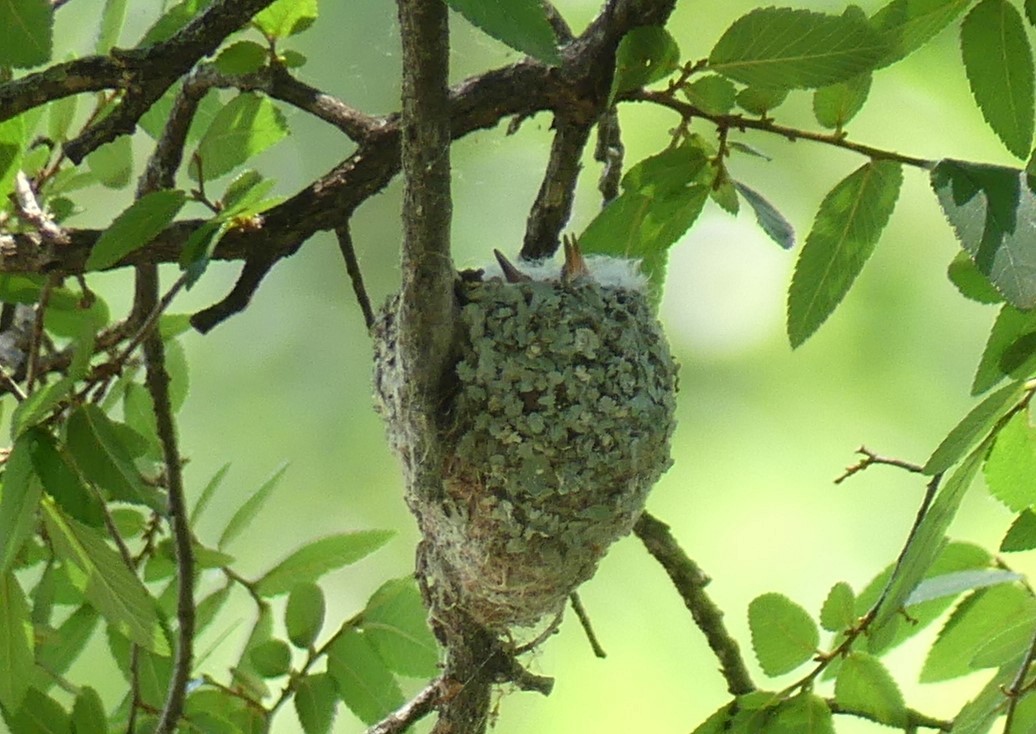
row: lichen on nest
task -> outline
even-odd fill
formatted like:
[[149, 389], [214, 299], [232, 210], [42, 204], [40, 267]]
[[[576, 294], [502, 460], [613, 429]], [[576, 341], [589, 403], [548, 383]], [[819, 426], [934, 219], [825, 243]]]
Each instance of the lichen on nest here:
[[644, 294], [638, 288], [598, 284], [591, 275], [550, 281], [465, 280], [460, 285], [462, 337], [455, 369], [456, 384], [445, 430], [444, 497], [410, 499], [425, 538], [424, 581], [434, 607], [458, 606], [483, 625], [498, 630], [531, 625], [561, 609], [570, 593], [591, 576], [610, 544], [631, 530], [654, 483], [671, 464], [669, 443], [674, 425], [676, 369], [660, 327]]

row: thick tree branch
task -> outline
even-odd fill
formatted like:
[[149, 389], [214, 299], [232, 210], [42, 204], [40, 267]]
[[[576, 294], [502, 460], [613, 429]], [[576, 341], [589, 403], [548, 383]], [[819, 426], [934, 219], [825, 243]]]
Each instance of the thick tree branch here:
[[748, 672], [737, 643], [727, 630], [723, 622], [723, 614], [704, 591], [710, 580], [692, 560], [685, 554], [671, 534], [667, 525], [645, 511], [634, 527], [634, 532], [667, 573], [718, 660], [729, 692], [733, 695], [743, 695], [756, 689]]

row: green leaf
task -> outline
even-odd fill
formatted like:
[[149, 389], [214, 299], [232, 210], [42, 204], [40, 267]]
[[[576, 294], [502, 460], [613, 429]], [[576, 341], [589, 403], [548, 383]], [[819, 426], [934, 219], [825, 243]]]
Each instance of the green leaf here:
[[[660, 26], [642, 26], [631, 30], [623, 37], [616, 52], [616, 68], [613, 78], [610, 99], [626, 92], [638, 89], [665, 78], [679, 67], [680, 52], [677, 42], [665, 28]], [[729, 92], [733, 95], [732, 85]]]
[[977, 302], [990, 304], [1003, 302], [1003, 297], [996, 289], [985, 275], [979, 271], [976, 265], [966, 252], [961, 251], [948, 266], [947, 274], [949, 279], [964, 297]]
[[923, 467], [924, 474], [933, 475], [946, 471], [971, 449], [976, 443], [984, 438], [993, 425], [1015, 405], [1024, 391], [1024, 383], [1018, 382], [1004, 387], [987, 397], [970, 411], [950, 432], [943, 440]]
[[997, 433], [995, 441], [984, 465], [984, 474], [987, 487], [992, 495], [1014, 512], [1019, 512], [1036, 504], [1036, 431], [1029, 424], [1028, 411], [1022, 410], [1015, 413]]
[[797, 347], [813, 334], [842, 300], [873, 251], [897, 201], [902, 181], [901, 164], [889, 161], [873, 161], [866, 164], [838, 183], [824, 199], [796, 264], [788, 298], [788, 334], [792, 346]]
[[[195, 154], [201, 161], [201, 173], [206, 181], [215, 179], [237, 168], [247, 160], [267, 149], [288, 135], [288, 129], [283, 115], [271, 101], [254, 93], [242, 93], [225, 105], [216, 115], [198, 144]], [[191, 165], [189, 171], [192, 179], [199, 180], [197, 165]]]
[[1003, 552], [1015, 552], [1028, 550], [1036, 548], [1036, 513], [1030, 509], [1026, 509], [1017, 516], [1001, 542], [999, 550]]
[[219, 468], [206, 485], [199, 496], [192, 509], [189, 516], [189, 522], [193, 526], [204, 511], [222, 482], [230, 467], [229, 461]]
[[30, 443], [26, 440], [17, 439], [6, 461], [0, 488], [0, 575], [12, 568], [19, 551], [35, 529], [39, 504], [42, 491], [39, 481], [32, 471]]
[[290, 591], [297, 583], [316, 580], [325, 573], [356, 562], [383, 546], [395, 533], [391, 531], [371, 530], [335, 535], [314, 541], [303, 546], [263, 575], [256, 583], [255, 592], [264, 597], [273, 597]]
[[128, 382], [123, 393], [123, 416], [128, 426], [137, 434], [144, 438], [146, 442], [145, 456], [153, 460], [160, 461], [163, 456], [161, 445], [157, 432], [157, 421], [155, 413], [153, 400], [149, 391], [141, 384], [134, 382]]
[[1008, 623], [998, 629], [978, 647], [970, 662], [971, 666], [978, 669], [1005, 665], [1024, 656], [1032, 644], [1036, 630], [1036, 609], [1030, 608], [1021, 616], [1012, 618]]
[[268, 678], [278, 677], [287, 674], [291, 667], [291, 651], [287, 643], [278, 639], [270, 639], [256, 646], [249, 651], [250, 659], [256, 672], [262, 676]]
[[322, 589], [314, 582], [303, 582], [296, 585], [291, 589], [285, 611], [285, 624], [289, 640], [298, 648], [307, 649], [313, 645], [323, 625], [325, 614], [325, 599]]
[[438, 672], [439, 648], [427, 622], [428, 614], [416, 584], [411, 576], [386, 582], [372, 595], [362, 616], [362, 627], [367, 639], [374, 647], [390, 669], [399, 674], [415, 677], [432, 677]]
[[100, 55], [108, 54], [119, 42], [119, 37], [125, 22], [128, 0], [105, 0], [104, 8], [101, 17], [101, 23], [94, 51]]
[[66, 430], [67, 447], [76, 465], [84, 477], [97, 485], [116, 499], [137, 504], [145, 504], [159, 511], [163, 511], [165, 499], [155, 489], [145, 484], [134, 463], [133, 453], [126, 444], [125, 436], [116, 423], [112, 421], [95, 405], [85, 404], [73, 411], [68, 420]]
[[871, 84], [871, 74], [868, 72], [851, 78], [843, 82], [823, 87], [816, 90], [813, 97], [813, 111], [818, 122], [825, 127], [839, 130], [859, 112], [867, 98]]
[[1036, 228], [1036, 198], [1029, 186], [1027, 173], [1018, 169], [948, 160], [939, 161], [930, 174], [931, 183], [946, 216], [959, 240], [979, 269], [1011, 304], [1023, 310], [1036, 307], [1036, 249], [1031, 232]]
[[229, 584], [208, 595], [197, 604], [196, 615], [196, 632], [200, 632], [210, 625], [229, 598], [233, 587]]
[[312, 675], [308, 675], [301, 679], [295, 691], [293, 701], [300, 723], [305, 734], [325, 734], [329, 732], [334, 719], [338, 696], [334, 680], [326, 672]]
[[[172, 657], [156, 655], [146, 649], [138, 648], [134, 651], [129, 640], [109, 625], [107, 632], [109, 648], [121, 671], [127, 681], [136, 681], [140, 700], [146, 705], [159, 710], [164, 703], [172, 673]], [[131, 665], [136, 662], [135, 668]]]
[[318, 14], [318, 0], [276, 0], [255, 16], [253, 21], [268, 39], [278, 39], [298, 34], [310, 27], [316, 19]]
[[844, 709], [866, 715], [878, 722], [892, 726], [903, 727], [906, 723], [906, 713], [901, 692], [895, 682], [878, 659], [862, 651], [852, 651], [843, 660], [835, 683], [835, 700]]
[[807, 692], [803, 692], [781, 704], [777, 709], [774, 718], [766, 725], [765, 734], [835, 734], [832, 714], [826, 700]]
[[49, 0], [1, 0], [0, 5], [0, 28], [4, 29], [3, 42], [0, 46], [0, 67], [11, 67], [20, 68], [36, 66], [48, 62], [52, 55], [53, 7]]
[[103, 505], [82, 481], [66, 455], [58, 446], [54, 438], [45, 430], [35, 427], [27, 430], [23, 435], [24, 440], [29, 449], [34, 471], [42, 483], [44, 491], [53, 498], [69, 515], [86, 524], [95, 527], [103, 526], [105, 517]]
[[85, 265], [88, 270], [102, 270], [113, 266], [126, 256], [147, 244], [170, 224], [185, 202], [185, 193], [178, 190], [164, 190], [147, 194], [136, 201], [118, 216], [96, 242]]
[[19, 170], [20, 170], [28, 134], [25, 115], [20, 115], [0, 122], [0, 194], [6, 202], [6, 196], [13, 191], [13, 182]]
[[824, 629], [833, 632], [845, 630], [855, 625], [857, 618], [855, 611], [855, 596], [850, 585], [845, 582], [839, 582], [833, 586], [825, 600], [820, 613], [820, 622]]
[[961, 27], [961, 51], [972, 93], [987, 123], [1015, 156], [1024, 159], [1029, 156], [1033, 136], [1034, 114], [1034, 72], [1032, 55], [1021, 15], [1007, 0], [983, 0], [968, 13]]
[[353, 629], [348, 629], [337, 638], [328, 651], [327, 670], [336, 683], [339, 695], [348, 708], [364, 723], [372, 725], [403, 704], [405, 700], [393, 675], [363, 634]]
[[53, 684], [55, 675], [63, 675], [79, 657], [92, 636], [99, 620], [98, 614], [91, 605], [83, 604], [64, 620], [56, 631], [44, 638], [37, 651], [38, 662], [47, 672], [40, 676], [46, 685], [35, 684], [43, 690]]
[[871, 626], [872, 634], [897, 616], [910, 596], [936, 560], [945, 543], [945, 534], [977, 472], [989, 445], [984, 442], [977, 447], [958, 467], [938, 491], [927, 513], [911, 535], [885, 591], [880, 605]]
[[1001, 309], [993, 326], [975, 375], [972, 387], [972, 395], [979, 395], [995, 385], [1008, 375], [1021, 379], [1027, 378], [1036, 367], [1036, 311], [1024, 312], [1006, 304]]
[[67, 140], [68, 132], [74, 119], [78, 100], [78, 96], [69, 96], [50, 103], [48, 110], [48, 128], [47, 133], [51, 140], [58, 142]]
[[216, 68], [223, 74], [232, 75], [241, 75], [256, 72], [266, 64], [268, 57], [268, 50], [256, 42], [248, 41], [238, 41], [225, 48], [220, 52], [215, 61]]
[[447, 0], [448, 5], [485, 33], [516, 50], [549, 64], [556, 64], [560, 62], [555, 35], [543, 5], [539, 0], [496, 0], [490, 3], [479, 0]]
[[96, 690], [89, 686], [81, 686], [77, 692], [72, 710], [71, 721], [73, 734], [105, 734], [109, 731], [107, 717], [100, 697]]
[[819, 643], [819, 632], [815, 623], [807, 612], [788, 598], [778, 593], [767, 593], [755, 598], [750, 604], [748, 610], [753, 648], [764, 672], [771, 677], [787, 673], [813, 657], [816, 653]]
[[751, 86], [770, 88], [817, 88], [844, 81], [872, 69], [887, 52], [887, 42], [866, 21], [851, 17], [828, 15], [811, 11], [769, 7], [755, 9], [738, 19], [719, 39], [709, 56], [709, 69]]
[[125, 565], [118, 553], [107, 544], [102, 536], [93, 529], [65, 516], [50, 502], [43, 502], [44, 520], [56, 555], [64, 561], [74, 584], [117, 631], [148, 650], [167, 656], [171, 650], [160, 625], [154, 602], [141, 582]]
[[272, 638], [273, 617], [270, 606], [266, 605], [260, 608], [259, 614], [242, 652], [237, 668], [232, 670], [235, 679], [254, 695], [257, 700], [268, 695], [268, 689], [255, 670], [250, 656], [251, 650], [257, 647]]
[[924, 579], [914, 590], [906, 600], [905, 607], [945, 597], [956, 597], [963, 592], [1022, 580], [1023, 576], [1015, 572], [996, 569], [975, 569], [938, 575]]
[[28, 602], [13, 573], [9, 571], [0, 575], [0, 705], [10, 711], [18, 711], [30, 686], [35, 664], [33, 630]]
[[882, 33], [888, 44], [888, 51], [879, 62], [878, 66], [886, 66], [903, 58], [922, 46], [934, 37], [960, 14], [974, 0], [894, 0], [874, 14], [871, 19], [871, 25]]
[[1036, 601], [1019, 585], [1001, 585], [973, 593], [963, 600], [948, 618], [928, 652], [920, 676], [920, 682], [937, 682], [963, 676], [976, 670], [971, 664], [979, 647], [1016, 618], [1031, 616], [1036, 609]]
[[216, 546], [221, 549], [237, 538], [248, 526], [258, 513], [282, 478], [288, 467], [288, 464], [282, 464], [249, 498], [246, 502], [239, 507], [224, 530]]
[[89, 170], [99, 182], [107, 188], [120, 189], [128, 185], [133, 172], [133, 159], [132, 142], [130, 136], [123, 135], [91, 152], [85, 159]]
[[12, 734], [71, 734], [70, 723], [68, 715], [59, 703], [45, 694], [34, 689], [29, 689], [21, 708], [13, 714], [5, 709], [2, 714]]
[[716, 115], [724, 115], [730, 113], [736, 99], [737, 91], [733, 83], [719, 75], [708, 75], [685, 85], [682, 90], [689, 102], [697, 108], [709, 114]]
[[737, 104], [751, 114], [764, 116], [777, 107], [787, 98], [788, 89], [759, 87], [748, 87], [738, 92], [736, 99]]
[[775, 207], [760, 194], [743, 183], [735, 181], [734, 186], [749, 204], [754, 212], [760, 228], [776, 243], [784, 249], [790, 249], [794, 246], [795, 236], [793, 227]]

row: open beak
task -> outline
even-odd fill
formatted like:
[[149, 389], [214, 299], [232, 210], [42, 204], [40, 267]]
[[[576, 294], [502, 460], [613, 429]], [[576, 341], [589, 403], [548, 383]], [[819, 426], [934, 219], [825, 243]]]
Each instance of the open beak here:
[[564, 255], [565, 261], [562, 271], [562, 281], [570, 283], [590, 275], [589, 271], [579, 248], [577, 239], [573, 236], [565, 236], [563, 239]]
[[532, 278], [519, 270], [498, 250], [494, 249], [494, 255], [502, 270], [505, 278], [510, 283], [529, 282]]

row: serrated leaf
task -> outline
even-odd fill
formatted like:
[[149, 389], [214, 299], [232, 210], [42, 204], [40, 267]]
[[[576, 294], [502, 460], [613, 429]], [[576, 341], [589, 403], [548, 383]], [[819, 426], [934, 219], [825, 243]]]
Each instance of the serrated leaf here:
[[859, 112], [867, 98], [871, 84], [871, 74], [868, 72], [851, 78], [840, 83], [819, 88], [813, 94], [813, 111], [818, 122], [825, 127], [839, 130]]
[[908, 606], [946, 597], [955, 597], [964, 592], [1021, 580], [1023, 576], [1015, 572], [995, 569], [976, 569], [938, 575], [924, 579], [914, 590], [904, 604]]
[[782, 703], [777, 709], [774, 717], [767, 724], [765, 730], [766, 734], [835, 734], [831, 710], [825, 700], [808, 692], [804, 692]]
[[1014, 512], [1020, 512], [1036, 503], [1036, 431], [1029, 424], [1028, 411], [1022, 410], [1015, 413], [997, 433], [995, 441], [983, 467], [987, 487], [993, 496]]
[[977, 648], [969, 664], [975, 668], [999, 667], [1024, 656], [1032, 644], [1036, 633], [1036, 609], [1030, 608], [1020, 616], [1012, 618], [1009, 622], [999, 628]]
[[1036, 367], [1036, 311], [1025, 312], [1006, 304], [1001, 309], [993, 326], [985, 347], [972, 384], [972, 394], [977, 395], [986, 391], [1008, 376], [1013, 376], [1019, 379], [1027, 378]]
[[65, 516], [51, 502], [43, 502], [44, 520], [56, 555], [65, 562], [73, 582], [86, 598], [108, 621], [119, 632], [146, 649], [167, 656], [171, 650], [160, 625], [154, 601], [138, 578], [126, 567], [118, 553], [107, 544], [102, 536], [93, 529]]
[[688, 101], [697, 108], [709, 114], [716, 115], [724, 115], [729, 113], [734, 105], [737, 95], [737, 91], [733, 83], [719, 75], [709, 75], [684, 85], [682, 90]]
[[1018, 169], [948, 160], [939, 162], [931, 172], [930, 180], [941, 206], [957, 237], [979, 269], [1011, 304], [1023, 310], [1036, 307], [1036, 246], [1032, 233], [1036, 228], [1036, 198], [1030, 188], [1027, 173]]
[[951, 262], [946, 271], [949, 279], [963, 296], [976, 302], [989, 304], [1003, 302], [1003, 297], [996, 289], [985, 275], [980, 271], [967, 253], [962, 251]]
[[323, 591], [317, 584], [310, 582], [303, 582], [296, 585], [291, 589], [285, 611], [285, 624], [289, 640], [299, 648], [306, 649], [313, 645], [323, 625], [326, 607]]
[[367, 638], [391, 670], [400, 674], [415, 677], [432, 677], [438, 672], [439, 648], [427, 622], [428, 613], [422, 601], [420, 593], [413, 578], [407, 577], [386, 582], [372, 595], [362, 616], [362, 628]]
[[249, 525], [261, 509], [282, 478], [288, 467], [286, 463], [280, 466], [249, 498], [245, 503], [240, 506], [226, 526], [216, 546], [221, 549], [238, 537]]
[[269, 39], [278, 39], [298, 34], [310, 27], [316, 19], [318, 14], [318, 5], [317, 0], [276, 0], [255, 16], [253, 21]]
[[72, 734], [108, 734], [108, 723], [101, 698], [95, 689], [89, 686], [81, 686], [77, 692], [73, 706], [71, 717], [71, 726]]
[[152, 708], [159, 709], [164, 703], [172, 673], [173, 660], [171, 656], [160, 656], [140, 647], [135, 650], [129, 640], [109, 625], [106, 631], [110, 651], [126, 681], [136, 681], [138, 693], [141, 701]]
[[33, 629], [28, 602], [12, 571], [0, 574], [0, 705], [10, 711], [18, 711], [30, 686], [35, 664]]
[[877, 631], [892, 619], [897, 617], [911, 594], [933, 565], [945, 543], [945, 534], [976, 474], [989, 445], [984, 441], [965, 459], [941, 486], [924, 517], [911, 535], [898, 561], [871, 626], [872, 633]]
[[1003, 692], [1006, 686], [1010, 685], [1013, 680], [1017, 675], [1017, 666], [1005, 666], [998, 670], [996, 675], [988, 681], [979, 694], [964, 705], [953, 721], [953, 734], [986, 734], [995, 719], [1002, 714], [1002, 707], [1005, 700]]
[[264, 66], [268, 58], [268, 50], [259, 44], [251, 41], [238, 41], [228, 46], [221, 51], [214, 62], [217, 68], [221, 73], [229, 75], [241, 75], [256, 72]]
[[34, 470], [42, 483], [44, 491], [53, 498], [69, 515], [90, 526], [99, 527], [104, 524], [104, 508], [98, 499], [81, 480], [68, 458], [58, 447], [54, 438], [45, 430], [35, 427], [28, 430], [23, 434], [30, 451]]
[[751, 114], [763, 116], [782, 104], [788, 95], [788, 90], [779, 88], [754, 87], [750, 86], [738, 92], [736, 99], [737, 104]]
[[819, 632], [815, 623], [807, 612], [788, 598], [778, 593], [767, 593], [755, 598], [750, 604], [748, 611], [753, 648], [764, 672], [771, 677], [787, 673], [813, 657], [816, 653], [819, 643]]
[[125, 443], [128, 435], [123, 431], [95, 405], [85, 404], [73, 411], [68, 420], [66, 430], [67, 447], [72, 458], [83, 476], [116, 499], [137, 504], [144, 504], [161, 512], [164, 508], [164, 500], [156, 489], [145, 484], [134, 463], [133, 449]]
[[497, 0], [493, 3], [480, 0], [447, 0], [448, 5], [485, 33], [516, 50], [549, 64], [557, 64], [560, 60], [557, 47], [557, 40], [542, 3], [537, 0]]
[[192, 527], [201, 516], [219, 487], [230, 468], [229, 462], [221, 466], [212, 477], [203, 489], [189, 514], [189, 520]]
[[791, 249], [795, 242], [795, 235], [793, 227], [775, 207], [760, 194], [743, 183], [735, 181], [734, 186], [750, 205], [755, 215], [760, 228], [776, 243], [784, 249]]
[[118, 45], [119, 37], [125, 21], [128, 0], [106, 0], [101, 16], [101, 22], [97, 40], [94, 50], [96, 54], [106, 55], [114, 46]]
[[337, 701], [337, 692], [334, 680], [326, 672], [312, 675], [308, 675], [301, 679], [295, 691], [293, 701], [300, 723], [305, 734], [325, 734], [329, 732], [335, 716]]
[[797, 347], [815, 332], [842, 300], [873, 251], [898, 199], [902, 178], [902, 169], [899, 163], [888, 161], [873, 161], [861, 167], [837, 184], [821, 203], [812, 227], [797, 261], [788, 297], [788, 334], [792, 346]]
[[976, 443], [984, 438], [993, 425], [1015, 405], [1024, 391], [1024, 383], [1018, 382], [1004, 387], [987, 397], [970, 411], [950, 432], [942, 441], [925, 464], [923, 470], [925, 474], [933, 475], [946, 471], [971, 449]]
[[0, 67], [26, 68], [42, 64], [50, 60], [52, 52], [53, 17], [54, 9], [49, 0], [3, 0], [0, 4], [0, 28], [4, 29], [3, 44], [0, 44]]
[[336, 684], [339, 695], [348, 708], [365, 724], [372, 725], [403, 704], [405, 700], [393, 675], [363, 634], [353, 629], [348, 629], [337, 638], [328, 651], [327, 668]]
[[1028, 550], [1036, 548], [1036, 513], [1029, 509], [1025, 509], [1015, 519], [1001, 542], [999, 549], [1003, 552], [1015, 552]]
[[[660, 26], [642, 26], [631, 30], [623, 37], [616, 51], [616, 67], [613, 79], [610, 100], [625, 92], [637, 89], [662, 79], [669, 75], [679, 67], [680, 52], [677, 42], [665, 28]], [[734, 87], [730, 87], [731, 95]]]
[[270, 639], [252, 648], [249, 653], [254, 670], [263, 677], [268, 678], [278, 677], [287, 674], [291, 666], [291, 651], [287, 643], [278, 639]]
[[293, 553], [262, 576], [255, 584], [255, 592], [264, 597], [273, 597], [290, 591], [295, 584], [305, 581], [314, 581], [327, 572], [357, 562], [382, 546], [394, 535], [394, 531], [370, 530], [335, 535], [310, 542]]
[[973, 593], [963, 600], [951, 614], [928, 652], [920, 676], [920, 682], [937, 682], [963, 676], [976, 670], [971, 664], [979, 647], [1010, 622], [1018, 617], [1031, 615], [1036, 607], [1036, 602], [1022, 587], [1014, 585], [1002, 585]]
[[838, 582], [831, 589], [823, 604], [820, 614], [820, 622], [824, 629], [833, 632], [837, 632], [848, 629], [856, 623], [857, 617], [855, 610], [855, 596], [850, 585], [845, 582]]
[[903, 727], [906, 722], [906, 713], [901, 692], [895, 682], [878, 659], [862, 651], [852, 651], [843, 660], [835, 684], [835, 700], [843, 709], [864, 714], [878, 722], [892, 726]]
[[34, 530], [37, 518], [37, 511], [42, 493], [42, 488], [32, 469], [30, 442], [18, 438], [13, 446], [5, 464], [0, 491], [0, 575], [12, 568], [17, 555]]
[[973, 0], [894, 0], [878, 11], [871, 17], [871, 24], [884, 35], [888, 44], [888, 51], [879, 62], [879, 66], [887, 66], [905, 57], [925, 44], [953, 21]]
[[983, 0], [966, 15], [961, 28], [961, 51], [972, 93], [987, 123], [1015, 156], [1024, 159], [1029, 156], [1033, 135], [1034, 113], [1034, 73], [1032, 53], [1020, 13], [1007, 0]]
[[709, 69], [751, 86], [774, 88], [816, 88], [844, 81], [872, 69], [887, 52], [887, 42], [865, 21], [851, 17], [828, 15], [811, 11], [769, 7], [755, 9], [738, 19], [719, 39], [709, 56]]
[[183, 206], [186, 199], [184, 192], [177, 190], [164, 190], [150, 193], [140, 198], [118, 216], [99, 238], [91, 251], [85, 266], [89, 270], [102, 270], [113, 266], [126, 256], [147, 244], [166, 228]]
[[[44, 690], [55, 682], [53, 676], [63, 675], [80, 655], [95, 631], [99, 617], [97, 611], [87, 604], [83, 604], [64, 620], [56, 630], [42, 641], [37, 650], [37, 661], [47, 673], [41, 675], [42, 683], [36, 683], [36, 687]], [[63, 572], [60, 576], [68, 578]]]
[[[249, 159], [272, 146], [288, 135], [288, 129], [283, 115], [271, 101], [254, 93], [241, 93], [224, 106], [216, 115], [198, 144], [195, 155], [201, 162], [201, 173], [206, 181], [215, 179], [235, 169]], [[192, 179], [199, 180], [198, 167], [193, 164], [188, 168]]]
[[13, 734], [69, 734], [70, 730], [69, 716], [62, 707], [54, 699], [35, 689], [29, 689], [22, 706], [17, 712], [13, 713], [3, 710], [4, 719]]

